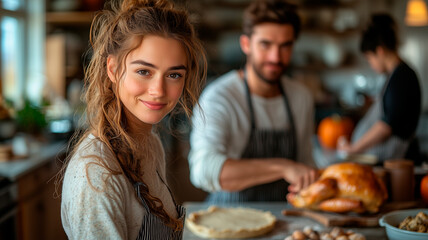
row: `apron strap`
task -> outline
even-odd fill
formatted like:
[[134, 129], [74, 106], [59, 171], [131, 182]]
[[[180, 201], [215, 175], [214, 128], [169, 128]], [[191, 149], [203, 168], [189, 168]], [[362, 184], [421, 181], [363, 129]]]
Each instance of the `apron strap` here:
[[156, 170], [158, 176], [162, 182], [167, 188], [170, 194], [172, 199], [175, 206], [178, 206], [176, 203], [174, 196], [171, 190], [168, 185], [167, 183], [166, 185], [166, 183], [161, 176], [158, 170]]
[[[146, 210], [150, 213], [150, 209], [147, 204], [145, 200], [141, 195], [141, 194], [140, 186], [144, 186], [144, 187], [148, 188], [146, 184], [142, 182], [137, 182], [133, 184], [139, 198], [141, 199]], [[177, 206], [177, 204], [171, 190], [164, 180], [163, 179], [160, 174], [158, 170], [156, 170], [156, 172], [158, 176], [161, 181], [167, 188], [167, 189], [169, 192], [173, 201], [174, 205]]]
[[140, 186], [144, 186], [144, 187], [148, 188], [146, 184], [142, 182], [136, 182], [133, 184], [135, 189], [137, 193], [138, 198], [139, 197], [143, 204], [143, 206], [150, 215], [150, 209], [145, 200], [141, 195]]
[[244, 74], [244, 82], [246, 91], [247, 95], [246, 93], [247, 102], [249, 107], [251, 123], [251, 129], [254, 130], [256, 129], [255, 122], [254, 112], [253, 107], [251, 96], [249, 88], [247, 81], [247, 73], [245, 69], [243, 70]]

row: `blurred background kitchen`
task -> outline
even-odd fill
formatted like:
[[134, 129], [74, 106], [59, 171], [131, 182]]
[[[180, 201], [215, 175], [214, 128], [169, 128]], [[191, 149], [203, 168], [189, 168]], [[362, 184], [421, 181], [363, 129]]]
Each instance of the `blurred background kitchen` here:
[[[74, 131], [79, 129], [77, 122], [84, 110], [80, 97], [83, 85], [83, 68], [90, 58], [88, 33], [94, 12], [102, 7], [103, 0], [1, 0], [0, 5], [0, 103], [0, 239], [65, 239], [59, 213], [60, 199], [55, 193], [54, 176], [66, 154], [66, 142]], [[291, 0], [299, 6], [303, 29], [294, 50], [291, 68], [287, 74], [306, 85], [313, 95], [316, 105], [314, 124], [318, 124], [322, 119], [335, 113], [350, 116], [356, 123], [368, 107], [373, 96], [379, 91], [385, 79], [373, 72], [359, 50], [360, 33], [370, 14], [378, 12], [389, 12], [399, 25], [401, 42], [400, 53], [408, 64], [417, 72], [423, 92], [423, 107], [417, 133], [423, 161], [428, 154], [428, 17], [426, 10], [427, 0]], [[209, 60], [209, 81], [232, 69], [240, 68], [245, 60], [239, 46], [242, 12], [251, 0], [174, 0], [178, 4], [188, 8], [206, 49]], [[171, 176], [169, 180], [178, 202], [203, 200], [206, 194], [190, 184], [187, 160], [189, 123], [179, 116], [164, 122], [165, 130], [161, 130], [167, 153], [168, 170]], [[174, 138], [167, 134], [168, 126], [176, 131]]]

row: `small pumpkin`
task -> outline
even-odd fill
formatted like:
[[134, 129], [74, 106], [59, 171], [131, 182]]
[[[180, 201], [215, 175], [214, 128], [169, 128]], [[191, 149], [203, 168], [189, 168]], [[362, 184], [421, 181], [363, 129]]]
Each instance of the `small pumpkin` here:
[[422, 199], [425, 204], [428, 204], [428, 175], [425, 175], [422, 179], [420, 185], [420, 192]]
[[336, 114], [325, 118], [320, 122], [317, 133], [320, 144], [324, 147], [330, 149], [337, 149], [337, 144], [339, 137], [344, 136], [349, 140], [351, 136], [354, 126], [353, 121], [348, 117], [343, 117]]

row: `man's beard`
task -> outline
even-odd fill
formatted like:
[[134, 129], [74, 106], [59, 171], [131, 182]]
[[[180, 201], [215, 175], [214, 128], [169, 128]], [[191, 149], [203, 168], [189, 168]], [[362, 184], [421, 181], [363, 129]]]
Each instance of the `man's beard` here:
[[[285, 71], [286, 67], [283, 65], [279, 63], [275, 64], [276, 63], [263, 63], [259, 65], [256, 65], [254, 62], [251, 64], [254, 71], [259, 78], [266, 83], [271, 84], [269, 85], [274, 85], [278, 84], [281, 78], [281, 77]], [[262, 69], [264, 65], [268, 65], [266, 64], [275, 65], [279, 65], [277, 66], [281, 67], [281, 71], [276, 78], [269, 78], [263, 74], [263, 73]]]

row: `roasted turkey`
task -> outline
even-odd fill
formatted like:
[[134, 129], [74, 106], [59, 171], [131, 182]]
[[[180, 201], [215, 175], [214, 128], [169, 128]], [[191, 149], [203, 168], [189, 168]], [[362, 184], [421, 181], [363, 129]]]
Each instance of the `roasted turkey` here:
[[379, 207], [384, 203], [388, 196], [386, 188], [384, 184], [375, 174], [370, 166], [349, 162], [345, 163], [340, 163], [332, 165], [323, 170], [319, 179], [298, 193], [289, 195], [288, 200], [292, 205], [298, 208], [302, 208], [332, 212], [342, 213], [347, 212], [355, 212], [359, 213], [366, 212], [374, 213], [379, 211]]

